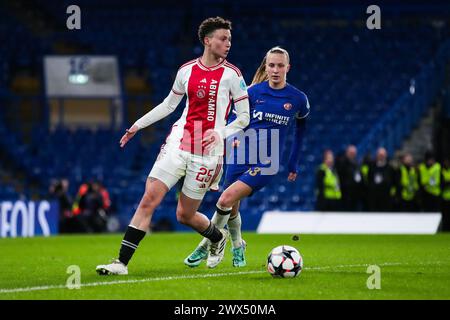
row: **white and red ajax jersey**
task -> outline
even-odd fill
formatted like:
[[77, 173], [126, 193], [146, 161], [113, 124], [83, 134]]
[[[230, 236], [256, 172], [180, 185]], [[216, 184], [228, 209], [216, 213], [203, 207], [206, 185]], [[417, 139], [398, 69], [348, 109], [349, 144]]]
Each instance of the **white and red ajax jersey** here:
[[180, 95], [188, 94], [185, 108], [182, 115], [179, 120], [175, 122], [169, 135], [166, 140], [166, 143], [171, 145], [175, 144], [182, 150], [197, 154], [202, 154], [201, 140], [205, 132], [209, 129], [213, 129], [220, 130], [224, 128], [231, 110], [231, 101], [238, 102], [248, 98], [247, 87], [245, 82], [239, 69], [225, 60], [213, 67], [204, 67], [199, 58], [190, 61], [181, 66], [177, 74], [172, 90], [175, 94]]

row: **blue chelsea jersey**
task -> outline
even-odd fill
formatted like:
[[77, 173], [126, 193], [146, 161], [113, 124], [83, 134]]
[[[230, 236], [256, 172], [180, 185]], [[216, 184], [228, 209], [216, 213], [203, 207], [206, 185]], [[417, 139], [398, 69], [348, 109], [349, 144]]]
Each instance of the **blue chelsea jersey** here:
[[248, 90], [250, 105], [250, 122], [248, 128], [260, 129], [259, 128], [271, 129], [275, 128], [286, 131], [294, 117], [299, 118], [303, 118], [307, 116], [309, 112], [309, 103], [305, 94], [293, 86], [287, 83], [283, 89], [273, 89], [269, 86], [268, 81], [251, 86]]
[[[254, 85], [248, 88], [248, 92], [250, 104], [250, 124], [243, 130], [247, 132], [250, 129], [255, 129], [257, 134], [258, 144], [256, 145], [247, 142], [240, 145], [238, 149], [245, 148], [246, 162], [248, 163], [249, 148], [259, 148], [265, 143], [268, 150], [272, 150], [272, 137], [278, 137], [278, 141], [273, 142], [278, 143], [278, 147], [280, 160], [285, 140], [292, 122], [296, 119], [301, 119], [306, 117], [309, 113], [310, 106], [307, 97], [304, 93], [288, 83], [283, 89], [272, 89], [267, 81]], [[273, 129], [278, 131], [272, 134]], [[265, 131], [259, 129], [267, 129]]]

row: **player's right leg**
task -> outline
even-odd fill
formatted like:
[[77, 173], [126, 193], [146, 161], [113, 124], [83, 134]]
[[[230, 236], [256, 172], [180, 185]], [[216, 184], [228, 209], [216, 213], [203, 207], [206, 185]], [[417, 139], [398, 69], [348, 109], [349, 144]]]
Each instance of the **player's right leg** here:
[[[210, 244], [209, 252], [213, 252], [218, 253], [224, 251], [226, 243], [228, 239], [228, 231], [222, 228], [219, 228], [203, 214], [197, 211], [205, 192], [201, 190], [190, 190], [185, 184], [179, 198], [177, 209], [177, 220], [181, 223], [189, 226], [201, 234], [201, 235], [209, 240]], [[199, 261], [203, 260], [208, 254], [208, 250], [204, 253], [199, 250], [198, 255], [190, 258], [195, 259], [199, 259]], [[196, 261], [191, 260], [186, 261], [188, 265], [195, 266]]]
[[[187, 266], [192, 267], [196, 267], [201, 264], [202, 261], [207, 259], [210, 249], [211, 242], [208, 238], [203, 238], [194, 250], [189, 256], [185, 258], [184, 262]], [[227, 223], [229, 215], [228, 211], [224, 211], [220, 208], [216, 208], [216, 211], [212, 217], [211, 222], [215, 224], [219, 229], [223, 229]], [[224, 217], [223, 213], [227, 214]]]
[[[207, 259], [209, 252], [211, 243], [208, 238], [203, 238], [197, 246], [184, 260], [185, 264], [190, 267], [196, 267], [200, 265], [202, 261]], [[227, 165], [225, 180], [223, 187], [225, 189], [237, 180], [238, 177], [247, 170], [248, 170], [248, 166], [242, 165]], [[216, 208], [216, 211], [213, 215], [211, 220], [218, 228], [223, 229], [227, 223], [229, 216], [228, 211], [225, 211], [225, 215], [219, 213], [223, 213], [223, 208]], [[210, 190], [218, 190], [218, 184], [220, 177], [218, 176], [216, 181], [211, 184]]]
[[147, 179], [145, 192], [133, 217], [127, 229], [121, 244], [118, 258], [113, 260], [110, 264], [96, 266], [96, 270], [99, 275], [108, 275], [112, 274], [119, 275], [124, 275], [128, 274], [127, 266], [129, 261], [137, 248], [140, 242], [144, 237], [149, 227], [153, 212], [160, 203], [169, 189], [163, 182], [155, 178], [150, 177]]
[[[233, 266], [238, 267], [243, 267], [247, 264], [245, 258], [246, 242], [242, 239], [241, 232], [241, 220], [239, 210], [240, 201], [235, 205], [232, 209], [228, 223], [228, 231], [229, 229], [232, 245], [232, 255], [233, 253], [232, 262]], [[207, 259], [211, 242], [207, 238], [203, 238], [191, 254], [185, 258], [184, 263], [190, 267], [196, 267], [200, 265], [202, 261]], [[216, 211], [211, 220], [218, 228], [222, 228], [226, 225], [218, 219], [217, 220], [218, 214]]]
[[[207, 259], [211, 248], [211, 241], [204, 237], [197, 246], [194, 250], [189, 256], [185, 258], [184, 262], [187, 266], [192, 267], [196, 267], [201, 264], [202, 261]], [[216, 208], [216, 211], [212, 217], [211, 222], [215, 224], [219, 229], [223, 229], [228, 221], [228, 215], [229, 217], [228, 211], [224, 211], [220, 208]], [[226, 216], [222, 216], [224, 212]], [[223, 258], [223, 253], [222, 256]]]
[[[195, 155], [190, 155], [188, 164], [177, 211], [177, 218], [181, 218], [180, 222], [191, 226], [209, 240], [204, 240], [183, 262], [190, 267], [196, 267], [206, 258], [209, 252], [224, 252], [228, 236], [228, 231], [224, 229], [225, 223], [221, 225], [217, 225], [217, 220], [209, 220], [206, 216], [196, 210], [199, 208], [188, 204], [197, 199], [199, 205], [208, 189], [217, 187], [222, 174], [223, 160], [223, 156]], [[191, 210], [179, 210], [183, 201], [187, 205], [186, 208], [190, 207]], [[208, 221], [208, 225], [200, 225]], [[220, 237], [221, 241], [213, 240]]]
[[149, 175], [146, 184], [145, 192], [123, 238], [118, 258], [113, 260], [110, 264], [97, 266], [96, 270], [100, 275], [115, 274], [128, 274], [127, 267], [128, 263], [138, 246], [140, 242], [144, 237], [149, 228], [152, 216], [155, 209], [159, 205], [166, 194], [178, 181], [185, 173], [186, 167], [186, 161], [181, 155], [177, 148], [171, 148], [166, 145], [161, 151]]

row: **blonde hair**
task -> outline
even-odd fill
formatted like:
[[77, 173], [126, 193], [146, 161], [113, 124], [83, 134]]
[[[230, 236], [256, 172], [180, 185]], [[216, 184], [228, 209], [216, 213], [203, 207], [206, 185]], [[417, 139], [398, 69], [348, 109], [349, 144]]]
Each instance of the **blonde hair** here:
[[251, 85], [257, 84], [268, 80], [268, 77], [266, 71], [266, 64], [268, 55], [272, 53], [276, 53], [283, 54], [286, 56], [288, 64], [289, 64], [290, 60], [289, 53], [284, 49], [278, 46], [272, 48], [268, 51], [264, 57], [253, 78]]

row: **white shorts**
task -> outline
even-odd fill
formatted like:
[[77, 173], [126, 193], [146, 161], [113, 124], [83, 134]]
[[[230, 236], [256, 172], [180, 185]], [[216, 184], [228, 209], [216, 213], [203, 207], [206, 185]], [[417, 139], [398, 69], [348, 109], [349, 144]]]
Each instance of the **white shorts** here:
[[190, 198], [198, 200], [202, 200], [205, 194], [209, 190], [218, 191], [219, 187], [219, 183], [223, 172], [223, 156], [205, 156], [197, 155], [181, 150], [177, 147], [170, 146], [166, 144], [162, 146], [160, 152], [154, 165], [148, 176], [154, 178], [163, 182], [170, 190], [180, 179], [184, 177], [184, 183], [181, 191]]

